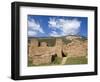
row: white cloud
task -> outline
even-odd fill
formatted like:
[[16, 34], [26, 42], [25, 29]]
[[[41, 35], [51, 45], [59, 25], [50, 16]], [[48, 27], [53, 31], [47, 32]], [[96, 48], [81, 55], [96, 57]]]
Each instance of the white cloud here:
[[[56, 32], [58, 36], [59, 34], [59, 36], [66, 35], [74, 35], [78, 33], [80, 28], [81, 22], [79, 20], [75, 19], [60, 19], [50, 18], [50, 20], [48, 22], [50, 28]], [[53, 36], [53, 35], [53, 33], [55, 37], [55, 34], [52, 32], [51, 31], [52, 34], [49, 34]], [[61, 31], [58, 33], [57, 32], [56, 29], [57, 31], [57, 29]]]
[[29, 20], [28, 21], [28, 36], [33, 36], [38, 34], [39, 33], [44, 33], [43, 29], [41, 28], [40, 24], [33, 19]]
[[48, 22], [49, 23], [49, 27], [51, 27], [53, 29], [58, 28], [56, 19], [54, 18], [50, 18]]
[[37, 35], [37, 32], [33, 31], [29, 30], [31, 31], [28, 31], [28, 36], [33, 37], [31, 36]]
[[59, 37], [60, 36], [56, 31], [52, 31], [49, 35], [53, 37]]

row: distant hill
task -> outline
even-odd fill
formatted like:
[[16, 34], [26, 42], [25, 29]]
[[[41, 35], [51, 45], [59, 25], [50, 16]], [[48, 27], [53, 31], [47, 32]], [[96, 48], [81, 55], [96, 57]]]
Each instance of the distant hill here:
[[81, 38], [82, 40], [82, 38], [86, 39], [88, 38], [84, 36], [74, 35], [65, 35], [67, 36], [55, 37], [28, 37], [28, 39], [34, 39], [32, 38], [37, 39], [51, 39], [58, 38], [56, 39], [61, 38], [66, 38], [69, 37], [67, 38], [71, 37], [72, 39], [77, 38]]

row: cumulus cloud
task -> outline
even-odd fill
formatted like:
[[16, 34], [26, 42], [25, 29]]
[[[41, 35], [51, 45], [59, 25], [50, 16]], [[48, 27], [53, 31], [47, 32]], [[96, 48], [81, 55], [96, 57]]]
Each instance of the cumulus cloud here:
[[31, 36], [37, 35], [37, 32], [29, 30], [28, 32], [28, 36], [33, 37]]
[[53, 31], [48, 35], [54, 37], [59, 37], [61, 35], [55, 31]]
[[[48, 22], [49, 29], [50, 28], [54, 31], [50, 33], [50, 37], [52, 35], [52, 37], [54, 33], [54, 37], [56, 34], [57, 36], [68, 35], [74, 35], [78, 33], [80, 28], [81, 22], [78, 20], [74, 18], [75, 19], [60, 19], [54, 18], [50, 18]], [[58, 29], [60, 32], [57, 32]], [[53, 34], [51, 34], [51, 33], [52, 33]]]
[[53, 29], [59, 28], [59, 25], [57, 23], [59, 22], [55, 19], [57, 18], [50, 18], [48, 22], [50, 28], [51, 27]]
[[28, 19], [28, 36], [34, 36], [38, 34], [39, 33], [44, 33], [44, 32], [39, 23], [40, 22], [36, 22], [34, 19], [30, 19], [29, 21]]

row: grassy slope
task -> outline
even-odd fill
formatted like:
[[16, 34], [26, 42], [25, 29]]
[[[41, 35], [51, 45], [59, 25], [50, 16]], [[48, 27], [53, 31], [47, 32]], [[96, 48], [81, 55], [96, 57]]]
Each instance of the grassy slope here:
[[87, 64], [88, 62], [87, 63], [87, 58], [85, 57], [71, 57], [66, 60], [66, 64]]
[[[67, 59], [65, 65], [70, 65], [83, 64], [87, 64], [88, 62], [86, 57], [71, 57]], [[60, 65], [62, 60], [61, 58], [56, 57], [54, 61], [50, 64], [45, 64], [39, 65], [37, 66], [42, 66], [55, 65]], [[37, 65], [32, 65], [32, 61], [30, 60], [29, 59], [28, 66], [35, 66]]]

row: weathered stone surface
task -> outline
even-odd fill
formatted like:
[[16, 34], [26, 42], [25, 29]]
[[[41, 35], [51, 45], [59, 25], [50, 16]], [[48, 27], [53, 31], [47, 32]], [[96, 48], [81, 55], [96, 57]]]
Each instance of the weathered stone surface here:
[[73, 36], [67, 36], [66, 39], [69, 40], [73, 40], [79, 38], [81, 39], [81, 37], [77, 36], [79, 37], [75, 36], [71, 35]]
[[72, 42], [67, 45], [64, 45], [63, 48], [63, 53], [67, 54], [68, 57], [72, 57], [85, 56], [87, 55], [87, 45], [86, 47], [87, 43], [88, 42], [82, 42], [77, 40], [73, 40]]
[[52, 47], [48, 46], [46, 42], [41, 42], [39, 47], [39, 43], [38, 40], [34, 39], [33, 38], [28, 46], [29, 46], [29, 52], [28, 52], [30, 57], [32, 58], [32, 63], [35, 65], [46, 64], [50, 64], [52, 61], [52, 56], [54, 55], [58, 55], [56, 56], [62, 58], [63, 57], [62, 53], [66, 54], [64, 55], [70, 57], [75, 57], [86, 56], [87, 54], [87, 41], [83, 41], [85, 42], [77, 40], [75, 36], [74, 38], [76, 39], [72, 39], [69, 37], [72, 42], [71, 42], [67, 44], [63, 44], [63, 43], [62, 39], [56, 39], [55, 45]]
[[56, 41], [55, 48], [55, 52], [57, 55], [57, 56], [61, 58], [62, 56], [62, 51], [63, 43], [61, 39], [57, 39]]
[[46, 42], [42, 42], [41, 41], [40, 46], [45, 47], [47, 46], [47, 43]]
[[45, 64], [50, 64], [51, 62], [51, 56], [34, 56], [33, 59], [32, 63], [34, 64], [32, 65], [36, 65]]

